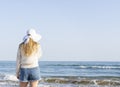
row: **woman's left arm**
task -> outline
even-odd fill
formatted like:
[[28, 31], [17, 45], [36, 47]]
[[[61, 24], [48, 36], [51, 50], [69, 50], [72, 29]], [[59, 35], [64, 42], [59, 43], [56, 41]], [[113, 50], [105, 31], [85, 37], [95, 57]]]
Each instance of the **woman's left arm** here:
[[20, 50], [20, 46], [18, 49], [16, 61], [16, 76], [19, 80], [19, 76], [20, 66], [20, 56], [21, 58]]

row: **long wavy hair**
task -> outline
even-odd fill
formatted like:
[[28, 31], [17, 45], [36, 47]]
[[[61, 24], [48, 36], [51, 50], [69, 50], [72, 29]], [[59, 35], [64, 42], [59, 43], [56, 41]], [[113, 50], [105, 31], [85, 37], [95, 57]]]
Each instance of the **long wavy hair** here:
[[29, 42], [28, 43], [24, 43], [24, 42], [20, 44], [20, 48], [22, 53], [23, 53], [24, 56], [28, 57], [32, 55], [34, 53], [38, 51], [38, 47], [41, 46], [36, 42], [35, 42], [30, 38], [29, 37]]

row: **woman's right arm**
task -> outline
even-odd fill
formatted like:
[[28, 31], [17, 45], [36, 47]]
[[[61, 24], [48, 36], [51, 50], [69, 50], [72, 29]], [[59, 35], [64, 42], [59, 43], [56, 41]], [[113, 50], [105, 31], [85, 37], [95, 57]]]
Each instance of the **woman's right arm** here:
[[38, 46], [38, 57], [39, 59], [42, 55], [42, 50], [40, 44]]

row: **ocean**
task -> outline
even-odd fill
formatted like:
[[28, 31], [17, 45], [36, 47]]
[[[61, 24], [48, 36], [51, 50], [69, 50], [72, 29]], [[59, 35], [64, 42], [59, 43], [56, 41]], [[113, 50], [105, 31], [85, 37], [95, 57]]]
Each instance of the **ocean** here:
[[[120, 62], [99, 62], [93, 61], [95, 62], [89, 61], [88, 62], [82, 61], [47, 61], [40, 61], [39, 63], [41, 76], [41, 80], [39, 82], [39, 86], [37, 87], [120, 87]], [[0, 87], [19, 87], [19, 82], [15, 76], [15, 72], [16, 62], [14, 61], [0, 61]]]

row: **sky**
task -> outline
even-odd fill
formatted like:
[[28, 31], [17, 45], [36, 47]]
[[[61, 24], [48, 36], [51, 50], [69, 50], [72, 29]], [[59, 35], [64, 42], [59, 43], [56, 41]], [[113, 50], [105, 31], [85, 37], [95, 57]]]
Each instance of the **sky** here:
[[25, 35], [27, 30], [31, 28], [35, 28], [38, 33], [41, 34], [42, 38], [40, 42], [42, 49], [43, 54], [40, 60], [43, 61], [120, 61], [120, 7], [120, 0], [1, 0], [0, 3], [0, 43], [0, 60], [6, 60], [11, 61], [16, 60], [17, 51], [19, 43], [21, 43], [23, 38]]

